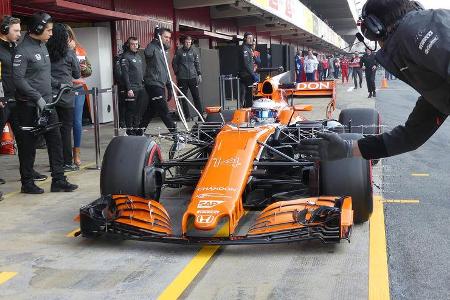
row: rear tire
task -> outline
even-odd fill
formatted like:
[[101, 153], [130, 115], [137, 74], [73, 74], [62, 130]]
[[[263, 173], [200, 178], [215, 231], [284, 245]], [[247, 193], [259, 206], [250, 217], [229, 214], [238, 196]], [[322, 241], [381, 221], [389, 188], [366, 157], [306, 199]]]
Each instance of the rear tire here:
[[[368, 221], [373, 209], [373, 193], [371, 173], [371, 166], [370, 161], [355, 157], [335, 161], [321, 162], [320, 169], [320, 195], [329, 196], [352, 196], [352, 206], [354, 213], [354, 223], [362, 223]], [[339, 135], [346, 140], [357, 140], [363, 137], [361, 134], [352, 134], [347, 133]]]
[[372, 134], [378, 134], [381, 132], [380, 127], [380, 115], [376, 110], [367, 108], [354, 108], [350, 109], [346, 109], [342, 110], [339, 116], [339, 122], [347, 128], [350, 123], [352, 127], [349, 133]]
[[[113, 139], [108, 146], [104, 154], [100, 178], [100, 186], [101, 194], [105, 196], [117, 194], [130, 195], [146, 198], [150, 198], [158, 201], [161, 189], [162, 182], [163, 178], [149, 178], [149, 176], [158, 177], [158, 173], [149, 168], [158, 162], [162, 161], [161, 154], [158, 145], [153, 141], [147, 137], [135, 136], [120, 136]], [[155, 187], [149, 187], [149, 183], [157, 183]]]

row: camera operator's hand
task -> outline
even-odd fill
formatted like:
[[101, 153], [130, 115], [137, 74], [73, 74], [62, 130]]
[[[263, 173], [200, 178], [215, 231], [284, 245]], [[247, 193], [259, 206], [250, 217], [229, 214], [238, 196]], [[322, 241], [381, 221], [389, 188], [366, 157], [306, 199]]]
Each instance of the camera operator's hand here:
[[352, 151], [352, 141], [342, 139], [337, 133], [331, 132], [329, 133], [320, 133], [316, 135], [320, 138], [307, 139], [303, 139], [298, 147], [300, 153], [308, 156], [312, 160], [328, 161], [349, 158], [353, 156]]
[[127, 96], [131, 98], [134, 98], [134, 94], [133, 90], [129, 90], [127, 93]]
[[36, 103], [37, 110], [38, 116], [39, 118], [41, 115], [41, 114], [45, 107], [46, 103], [46, 101], [41, 97]]
[[6, 106], [6, 103], [3, 103], [0, 99], [0, 109], [3, 108], [7, 107]]

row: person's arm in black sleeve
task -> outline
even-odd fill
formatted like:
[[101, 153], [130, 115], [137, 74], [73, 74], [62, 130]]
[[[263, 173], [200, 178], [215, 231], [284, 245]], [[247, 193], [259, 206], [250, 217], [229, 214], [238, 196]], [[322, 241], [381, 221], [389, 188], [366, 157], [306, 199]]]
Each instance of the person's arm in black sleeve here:
[[197, 74], [197, 76], [201, 75], [200, 60], [198, 52], [195, 49], [194, 51], [194, 64]]
[[180, 57], [178, 49], [175, 53], [175, 54], [172, 61], [172, 65], [174, 73], [175, 74], [177, 75], [178, 71], [179, 57]]
[[422, 145], [432, 136], [445, 120], [447, 116], [441, 113], [424, 99], [420, 97], [414, 109], [410, 115], [404, 126], [397, 126], [392, 131], [379, 135], [366, 137], [358, 141], [359, 149], [364, 159], [376, 159], [384, 157], [392, 156], [415, 150]]
[[78, 60], [76, 55], [74, 51], [69, 51], [70, 59], [71, 59], [72, 73], [72, 77], [73, 79], [77, 79], [81, 78], [81, 68]]
[[21, 49], [18, 49], [14, 57], [13, 64], [13, 80], [16, 88], [19, 92], [27, 97], [32, 101], [36, 103], [42, 97], [40, 93], [32, 87], [25, 78], [26, 71], [28, 66], [28, 59], [26, 55], [26, 52]]
[[130, 91], [131, 90], [131, 86], [129, 76], [129, 63], [128, 59], [124, 56], [121, 60], [121, 64], [122, 78], [126, 88], [126, 91]]
[[251, 52], [246, 49], [246, 47], [243, 47], [242, 51], [243, 61], [244, 67], [247, 73], [251, 75], [253, 74], [253, 66], [250, 62], [252, 61], [252, 56]]

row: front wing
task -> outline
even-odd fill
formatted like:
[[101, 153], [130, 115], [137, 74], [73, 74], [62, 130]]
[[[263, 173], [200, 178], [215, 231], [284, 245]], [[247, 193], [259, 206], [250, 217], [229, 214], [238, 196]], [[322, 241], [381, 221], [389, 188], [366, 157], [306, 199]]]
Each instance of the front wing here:
[[311, 240], [319, 240], [325, 243], [336, 243], [343, 239], [349, 240], [353, 221], [353, 213], [351, 203], [351, 197], [322, 197], [308, 198], [277, 202], [270, 205], [261, 211], [246, 234], [242, 235], [236, 235], [232, 233], [225, 236], [218, 236], [213, 233], [208, 237], [191, 235], [187, 231], [185, 235], [174, 235], [174, 229], [169, 215], [161, 203], [156, 201], [128, 195], [114, 195], [112, 196], [104, 196], [80, 209], [80, 235], [87, 237], [97, 237], [102, 236], [133, 240], [181, 244], [224, 245], [281, 243]]

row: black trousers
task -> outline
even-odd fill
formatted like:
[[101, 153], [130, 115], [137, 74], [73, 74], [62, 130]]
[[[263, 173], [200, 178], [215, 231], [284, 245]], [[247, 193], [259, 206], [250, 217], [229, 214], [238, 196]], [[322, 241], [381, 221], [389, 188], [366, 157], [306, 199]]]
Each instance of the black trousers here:
[[[64, 178], [62, 144], [60, 130], [59, 128], [55, 128], [43, 134], [46, 141], [50, 165], [51, 175], [54, 180], [59, 180]], [[19, 151], [20, 171], [22, 184], [26, 184], [33, 181], [33, 170], [36, 152], [36, 143], [37, 137], [30, 133], [22, 130], [21, 138], [22, 140], [21, 151]], [[19, 125], [23, 127], [31, 127], [35, 126], [37, 115], [36, 107], [29, 105], [26, 103], [17, 102]], [[58, 115], [54, 109], [49, 119], [49, 124], [59, 122]]]
[[376, 75], [376, 71], [375, 71], [371, 69], [367, 69], [365, 70], [366, 80], [369, 94], [370, 93], [372, 93], [376, 91], [375, 80]]
[[[176, 132], [176, 125], [169, 113], [165, 92], [165, 88], [160, 87], [158, 86], [146, 85], [145, 88], [148, 95], [148, 99], [147, 103], [144, 103], [142, 111], [144, 112], [139, 127], [142, 128], [146, 128], [154, 116], [158, 114], [161, 119], [170, 132]], [[142, 130], [138, 133], [143, 134]]]
[[62, 126], [60, 128], [64, 164], [67, 165], [72, 165], [72, 137], [73, 129], [74, 107], [56, 107], [56, 109], [60, 122], [62, 122]]
[[358, 86], [358, 76], [359, 78], [359, 87], [363, 87], [362, 86], [362, 83], [363, 79], [362, 72], [361, 68], [353, 68], [352, 76], [353, 78], [355, 88], [357, 88]]
[[143, 87], [140, 89], [132, 90], [135, 96], [133, 99], [125, 98], [125, 106], [126, 110], [125, 115], [125, 121], [127, 129], [127, 135], [135, 135], [139, 134], [138, 128], [140, 127], [141, 117], [142, 119], [141, 111], [142, 107], [148, 103], [148, 96], [145, 89]]
[[252, 85], [253, 87], [253, 80], [251, 76], [242, 76], [240, 79], [240, 90], [242, 106], [243, 107], [245, 108], [252, 107], [253, 103], [253, 96], [252, 94], [253, 90]]
[[[199, 90], [198, 87], [197, 80], [198, 79], [195, 78], [191, 79], [179, 79], [178, 82], [178, 86], [184, 95], [187, 97], [188, 89], [191, 93], [193, 99], [195, 108], [202, 114], [203, 112], [202, 104], [200, 100]], [[184, 99], [180, 99], [182, 100], [182, 104], [183, 112], [186, 118], [190, 118], [190, 106], [186, 100]]]
[[123, 128], [126, 127], [126, 106], [125, 99], [127, 96], [127, 92], [122, 89], [119, 89], [118, 97], [118, 101], [119, 119], [119, 127]]

